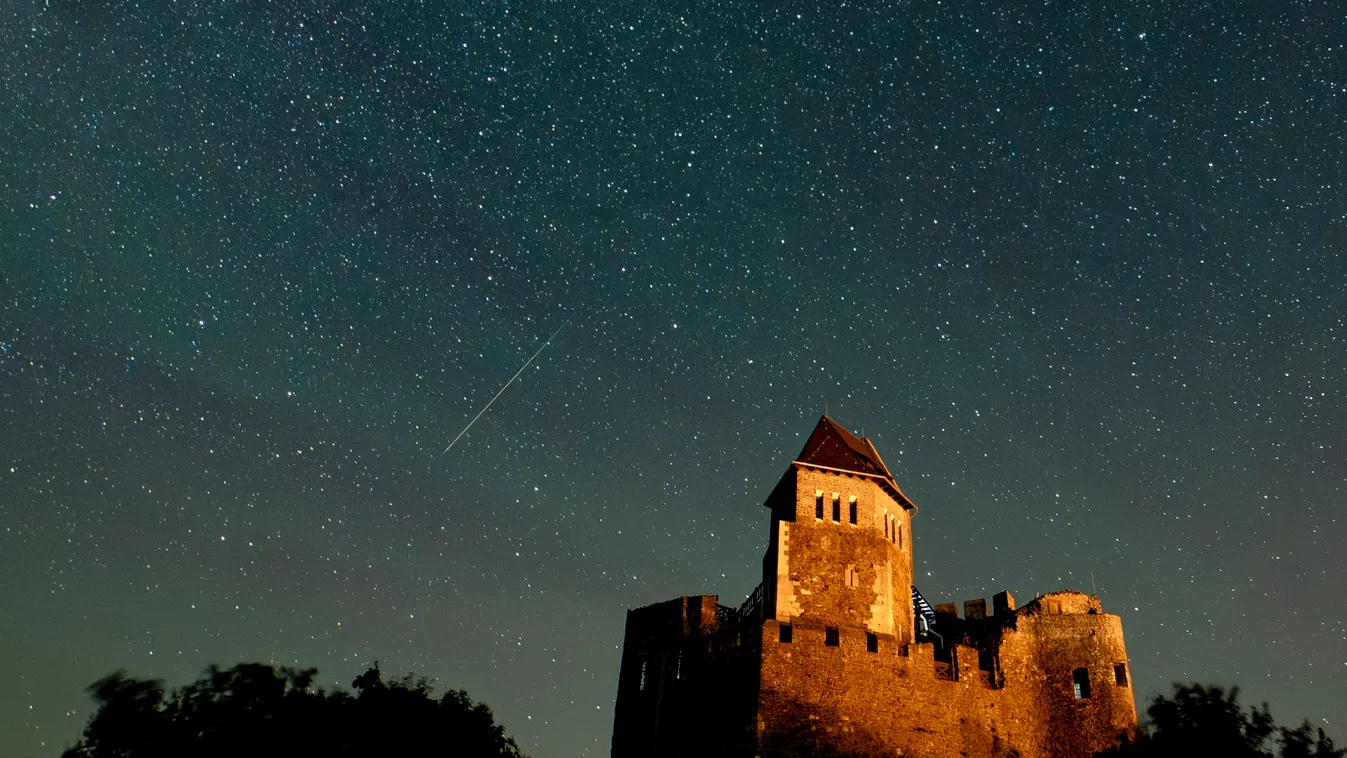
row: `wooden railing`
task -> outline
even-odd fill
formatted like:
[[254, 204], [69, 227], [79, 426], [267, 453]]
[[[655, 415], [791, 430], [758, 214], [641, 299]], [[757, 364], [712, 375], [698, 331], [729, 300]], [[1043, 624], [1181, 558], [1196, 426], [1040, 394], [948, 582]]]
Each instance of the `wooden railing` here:
[[935, 661], [934, 666], [935, 678], [948, 681], [954, 681], [954, 670], [951, 662]]

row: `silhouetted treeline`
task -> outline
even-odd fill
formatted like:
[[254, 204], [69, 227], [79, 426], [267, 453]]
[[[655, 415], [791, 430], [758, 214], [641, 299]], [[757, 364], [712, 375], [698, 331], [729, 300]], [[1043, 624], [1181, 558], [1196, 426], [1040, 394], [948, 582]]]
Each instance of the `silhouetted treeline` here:
[[268, 758], [272, 756], [448, 756], [455, 758], [523, 758], [513, 739], [508, 737], [487, 706], [473, 701], [462, 691], [449, 691], [436, 700], [427, 680], [408, 677], [385, 682], [377, 665], [351, 682], [356, 694], [312, 688], [317, 669], [274, 668], [263, 664], [241, 664], [225, 670], [212, 666], [193, 684], [167, 692], [161, 681], [129, 678], [119, 671], [93, 684], [88, 691], [98, 705], [79, 743], [65, 752], [63, 758], [179, 758], [184, 755], [205, 758]]
[[1265, 703], [1246, 710], [1238, 701], [1238, 687], [1227, 690], [1215, 686], [1175, 684], [1173, 697], [1157, 695], [1148, 707], [1149, 724], [1142, 726], [1134, 741], [1099, 754], [1111, 758], [1193, 758], [1209, 756], [1228, 758], [1343, 758], [1347, 749], [1338, 749], [1322, 729], [1314, 729], [1307, 720], [1294, 729], [1276, 726]]

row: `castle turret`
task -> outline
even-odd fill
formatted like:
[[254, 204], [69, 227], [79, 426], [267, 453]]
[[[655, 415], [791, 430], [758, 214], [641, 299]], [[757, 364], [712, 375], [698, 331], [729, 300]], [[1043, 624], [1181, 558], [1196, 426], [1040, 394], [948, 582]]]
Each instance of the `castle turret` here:
[[899, 645], [913, 640], [911, 518], [917, 508], [903, 493], [871, 441], [854, 436], [825, 415], [820, 419], [803, 448], [765, 503], [772, 511], [770, 542], [764, 560], [764, 616], [781, 624], [796, 623], [833, 630], [826, 633], [836, 636], [840, 628], [861, 629], [872, 635], [891, 635]]

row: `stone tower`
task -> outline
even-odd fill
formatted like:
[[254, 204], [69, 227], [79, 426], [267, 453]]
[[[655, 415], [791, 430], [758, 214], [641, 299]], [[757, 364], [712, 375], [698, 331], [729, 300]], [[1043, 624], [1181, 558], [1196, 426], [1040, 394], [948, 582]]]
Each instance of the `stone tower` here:
[[611, 752], [614, 758], [946, 758], [1088, 758], [1136, 729], [1136, 712], [1120, 618], [1104, 612], [1098, 598], [1071, 590], [1047, 593], [1018, 608], [1009, 592], [965, 601], [928, 606], [912, 584], [912, 517], [917, 511], [869, 440], [856, 437], [825, 416], [769, 495], [770, 529], [761, 583], [738, 608], [720, 605], [716, 595], [687, 596], [627, 612]]
[[780, 623], [839, 629], [845, 628], [890, 636], [900, 645], [913, 641], [911, 518], [917, 508], [903, 493], [870, 440], [859, 439], [825, 416], [819, 421], [798, 458], [794, 460], [765, 503], [771, 510], [771, 531], [763, 566], [764, 616]]

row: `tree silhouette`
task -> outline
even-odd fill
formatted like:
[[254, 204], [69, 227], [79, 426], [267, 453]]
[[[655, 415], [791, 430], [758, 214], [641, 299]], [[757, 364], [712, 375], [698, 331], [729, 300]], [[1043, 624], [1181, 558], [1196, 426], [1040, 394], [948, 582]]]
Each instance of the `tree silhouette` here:
[[1336, 748], [1332, 740], [1328, 738], [1322, 728], [1313, 729], [1307, 719], [1297, 729], [1280, 728], [1278, 738], [1280, 746], [1280, 758], [1342, 758], [1347, 752], [1347, 748], [1341, 749]]
[[159, 680], [138, 680], [116, 671], [87, 689], [97, 706], [80, 742], [64, 753], [64, 758], [162, 758], [190, 755], [208, 758], [265, 758], [272, 756], [326, 755], [335, 757], [384, 755], [445, 756], [456, 758], [524, 758], [513, 740], [507, 736], [486, 705], [474, 702], [464, 691], [449, 691], [437, 700], [427, 679], [410, 676], [386, 682], [377, 665], [354, 680], [355, 696], [339, 690], [331, 692], [312, 689], [316, 669], [274, 668], [266, 664], [244, 663], [225, 670], [211, 665], [196, 682], [169, 692]]
[[1185, 758], [1203, 756], [1219, 756], [1223, 758], [1272, 758], [1274, 754], [1267, 749], [1270, 738], [1276, 735], [1280, 758], [1343, 758], [1347, 749], [1338, 749], [1321, 729], [1315, 731], [1307, 721], [1294, 730], [1276, 726], [1265, 703], [1246, 710], [1238, 701], [1238, 688], [1225, 689], [1217, 686], [1175, 684], [1173, 697], [1156, 696], [1147, 709], [1150, 725], [1139, 730], [1135, 738], [1098, 755], [1120, 758]]

